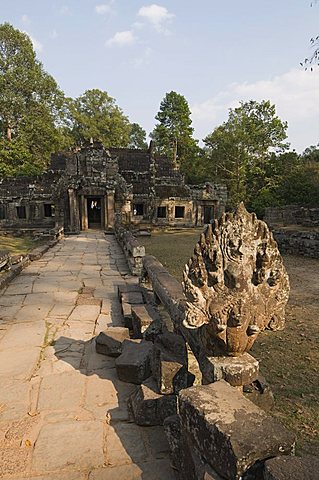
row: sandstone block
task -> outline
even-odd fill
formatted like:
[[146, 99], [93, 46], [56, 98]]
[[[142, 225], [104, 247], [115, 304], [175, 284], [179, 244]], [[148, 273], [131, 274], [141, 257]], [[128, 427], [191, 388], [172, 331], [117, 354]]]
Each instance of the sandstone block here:
[[121, 299], [122, 303], [128, 303], [132, 305], [136, 305], [143, 304], [144, 302], [143, 297], [141, 292], [135, 291], [129, 291], [127, 292], [123, 292], [121, 295]]
[[222, 380], [226, 381], [233, 386], [241, 386], [251, 383], [257, 379], [259, 371], [259, 362], [247, 352], [237, 357], [208, 357], [208, 366], [203, 373], [203, 383], [210, 383]]
[[152, 378], [150, 378], [143, 382], [130, 397], [129, 402], [135, 421], [138, 425], [147, 426], [154, 425], [162, 425], [166, 417], [177, 413], [177, 395], [162, 395], [157, 392], [156, 384]]
[[124, 340], [129, 338], [129, 329], [122, 327], [109, 327], [98, 335], [96, 339], [96, 351], [101, 354], [110, 356], [115, 357], [119, 356], [122, 352], [122, 344]]
[[167, 417], [164, 422], [164, 428], [171, 452], [171, 457], [172, 465], [175, 471], [178, 480], [222, 480], [220, 476], [210, 467], [201, 455], [197, 448], [193, 445], [188, 443], [187, 438], [182, 430], [180, 415], [172, 415], [174, 416]]
[[247, 385], [244, 385], [243, 392], [246, 398], [248, 399], [260, 408], [266, 411], [271, 410], [274, 406], [274, 397], [271, 389], [269, 385], [263, 376], [259, 375], [257, 379], [253, 382]]
[[132, 309], [131, 304], [123, 302], [121, 305], [124, 322], [125, 327], [130, 328], [128, 329], [132, 330]]
[[248, 400], [235, 388], [231, 387], [227, 382], [222, 380], [213, 384], [193, 387], [179, 393], [179, 404], [182, 428], [207, 462], [217, 473], [229, 480], [238, 480], [247, 469], [258, 461], [262, 461], [270, 457], [280, 455], [289, 455], [294, 451], [295, 436], [290, 432], [275, 419], [271, 417]]
[[309, 455], [301, 457], [283, 456], [270, 459], [265, 462], [264, 471], [264, 480], [314, 480], [318, 479], [319, 473], [319, 458]]
[[115, 360], [116, 368], [119, 379], [125, 382], [140, 384], [151, 375], [151, 356], [153, 348], [153, 343], [142, 340], [140, 341], [124, 340], [122, 347], [122, 354]]
[[143, 338], [144, 333], [152, 323], [155, 319], [159, 319], [159, 315], [157, 314], [156, 310], [149, 305], [132, 305], [132, 323], [133, 331], [135, 338]]
[[173, 394], [188, 386], [187, 357], [187, 352], [185, 342], [182, 337], [170, 332], [166, 332], [166, 333], [157, 337], [154, 344], [152, 363], [152, 374], [157, 383], [159, 392], [163, 394]]

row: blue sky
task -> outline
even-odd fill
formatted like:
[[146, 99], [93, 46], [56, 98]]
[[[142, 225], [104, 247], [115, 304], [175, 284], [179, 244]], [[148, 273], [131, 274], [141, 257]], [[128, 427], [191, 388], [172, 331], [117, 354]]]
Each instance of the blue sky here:
[[288, 133], [292, 148], [301, 151], [308, 146], [319, 143], [319, 71], [304, 72], [298, 63], [311, 53], [309, 39], [319, 33], [319, 3], [311, 8], [309, 0], [204, 0], [173, 0], [169, 1], [113, 0], [1, 0], [0, 22], [8, 21], [15, 27], [27, 32], [32, 38], [38, 57], [68, 96], [76, 97], [87, 89], [98, 88], [108, 91], [132, 122], [138, 122], [150, 133], [155, 123], [154, 117], [166, 92], [173, 90], [184, 95], [189, 102], [196, 137], [201, 139], [228, 118], [228, 108], [237, 106], [239, 101], [269, 99], [276, 104], [278, 115], [289, 124]]

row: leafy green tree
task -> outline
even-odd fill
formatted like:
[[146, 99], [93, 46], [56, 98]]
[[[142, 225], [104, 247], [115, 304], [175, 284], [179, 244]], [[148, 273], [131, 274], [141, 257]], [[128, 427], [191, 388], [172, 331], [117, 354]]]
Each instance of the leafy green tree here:
[[166, 94], [160, 105], [160, 109], [155, 118], [159, 122], [155, 127], [150, 137], [154, 140], [155, 146], [158, 152], [171, 158], [175, 167], [181, 166], [183, 171], [183, 164], [188, 163], [193, 156], [197, 154], [198, 150], [197, 143], [192, 136], [193, 134], [192, 121], [190, 117], [191, 113], [187, 102], [184, 96], [172, 91]]
[[132, 123], [131, 126], [129, 142], [129, 148], [142, 149], [147, 149], [148, 145], [146, 141], [146, 131], [137, 123]]
[[85, 93], [70, 103], [71, 120], [73, 124], [72, 134], [74, 138], [78, 143], [92, 139], [101, 141], [106, 148], [113, 147], [126, 147], [129, 145], [131, 126], [128, 119], [116, 104], [114, 98], [110, 97], [107, 92], [96, 89], [92, 89], [84, 92]]
[[228, 186], [230, 197], [230, 203], [234, 205], [243, 200], [248, 204], [261, 189], [267, 187], [270, 179], [267, 175], [271, 169], [270, 161], [276, 159], [271, 154], [275, 151], [285, 151], [288, 147], [286, 140], [287, 123], [280, 120], [275, 111], [275, 106], [268, 101], [257, 102], [252, 100], [247, 102], [241, 102], [239, 107], [230, 110], [228, 120], [218, 127], [204, 139], [207, 153], [210, 163], [212, 175], [225, 181]]
[[51, 76], [45, 72], [41, 64], [37, 59], [30, 39], [25, 33], [13, 28], [9, 23], [5, 23], [0, 26], [0, 125], [1, 129], [0, 144], [0, 171], [9, 174], [15, 174], [33, 172], [40, 172], [47, 165], [51, 152], [63, 145], [63, 137], [58, 128], [63, 122], [63, 114], [64, 96]]

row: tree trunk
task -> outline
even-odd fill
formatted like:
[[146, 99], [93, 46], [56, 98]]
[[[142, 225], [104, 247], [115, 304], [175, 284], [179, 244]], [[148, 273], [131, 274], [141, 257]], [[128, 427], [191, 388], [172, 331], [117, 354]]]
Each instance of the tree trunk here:
[[7, 126], [7, 136], [6, 134], [8, 142], [11, 142], [12, 138], [12, 131], [11, 126], [9, 123]]

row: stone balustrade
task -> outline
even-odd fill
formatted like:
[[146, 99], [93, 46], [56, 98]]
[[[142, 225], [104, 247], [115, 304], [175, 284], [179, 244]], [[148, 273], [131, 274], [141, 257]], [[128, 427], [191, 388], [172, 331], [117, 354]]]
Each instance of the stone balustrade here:
[[130, 270], [133, 275], [140, 276], [142, 272], [143, 264], [143, 258], [145, 255], [145, 247], [139, 244], [137, 240], [131, 232], [118, 224], [116, 224], [114, 229], [116, 238], [122, 249], [124, 253]]

